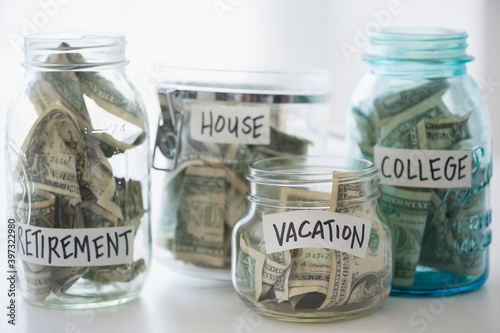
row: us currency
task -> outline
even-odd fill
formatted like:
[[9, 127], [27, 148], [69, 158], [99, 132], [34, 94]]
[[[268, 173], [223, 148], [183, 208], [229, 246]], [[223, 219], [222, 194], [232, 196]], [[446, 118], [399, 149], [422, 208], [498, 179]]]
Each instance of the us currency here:
[[395, 261], [394, 284], [401, 286], [411, 286], [413, 283], [418, 262], [429, 210], [432, 191], [424, 189], [411, 189], [382, 185], [380, 189], [381, 193], [378, 202], [379, 209], [384, 212], [392, 228], [395, 245], [394, 244], [395, 251], [394, 255]]
[[319, 296], [318, 305], [319, 306], [328, 292], [328, 287], [330, 276], [331, 266], [331, 262], [330, 258], [332, 250], [317, 248], [303, 248], [301, 256], [295, 259], [294, 270], [290, 273], [288, 285], [289, 285], [289, 298], [306, 294], [314, 293]]
[[265, 260], [262, 277], [263, 285], [263, 294], [271, 294], [266, 297], [272, 299], [277, 299], [278, 303], [286, 301], [289, 299], [289, 280], [290, 272], [293, 270], [292, 263], [295, 256], [291, 254], [297, 252], [288, 250], [273, 253], [267, 255]]
[[258, 150], [253, 146], [249, 145], [237, 144], [231, 144], [226, 147], [224, 151], [223, 160], [237, 177], [242, 180], [246, 177], [248, 170], [248, 165], [253, 162], [259, 160], [269, 157], [266, 153]]
[[[76, 94], [84, 104], [84, 94], [93, 100], [98, 106], [117, 117], [126, 121], [138, 127], [129, 137], [114, 138], [111, 134], [107, 133], [101, 129], [96, 130], [89, 117], [87, 112], [77, 112], [84, 122], [80, 123], [81, 128], [86, 130], [87, 139], [98, 142], [106, 157], [110, 157], [117, 154], [122, 153], [143, 143], [146, 136], [144, 129], [144, 120], [141, 111], [142, 105], [132, 97], [132, 91], [128, 97], [117, 89], [113, 83], [96, 72], [88, 70], [96, 65], [87, 62], [85, 58], [79, 53], [64, 53], [65, 58], [59, 62], [69, 63], [76, 68], [86, 69], [82, 71], [68, 72], [74, 75], [72, 77], [73, 82], [76, 80], [79, 86], [74, 87]], [[70, 48], [70, 44], [62, 43], [61, 48]], [[120, 132], [117, 124], [117, 128], [112, 129], [113, 132]], [[122, 124], [120, 130], [127, 125]]]
[[397, 117], [403, 112], [416, 107], [418, 104], [418, 109], [430, 109], [436, 105], [441, 100], [441, 96], [445, 93], [450, 84], [443, 80], [437, 80], [408, 89], [386, 94], [378, 97], [373, 102], [372, 111], [372, 115], [374, 123], [377, 127], [387, 122], [392, 118]]
[[352, 122], [347, 125], [351, 127], [352, 136], [353, 134], [352, 140], [357, 143], [358, 147], [365, 158], [373, 159], [374, 151], [374, 147], [377, 141], [377, 133], [374, 124], [370, 118], [359, 108], [353, 107], [351, 111], [353, 117]]
[[258, 300], [262, 293], [262, 273], [264, 268], [264, 264], [266, 259], [266, 255], [253, 248], [248, 236], [243, 232], [240, 237], [239, 242], [240, 249], [238, 253], [238, 257], [236, 263], [237, 279], [247, 287], [249, 293], [252, 298]]
[[203, 161], [190, 161], [178, 165], [176, 169], [168, 173], [165, 177], [164, 185], [162, 193], [162, 207], [164, 208], [161, 212], [161, 222], [158, 234], [158, 238], [157, 241], [161, 244], [163, 244], [165, 248], [171, 251], [173, 250], [172, 246], [177, 222], [177, 215], [172, 213], [178, 210], [180, 197], [178, 196], [181, 187], [186, 169], [190, 166], [203, 166]]
[[59, 297], [67, 291], [74, 283], [88, 272], [89, 267], [55, 267], [53, 270], [51, 280], [51, 289], [54, 294]]
[[91, 268], [85, 276], [94, 281], [102, 283], [117, 282], [129, 282], [136, 278], [138, 275], [146, 270], [146, 265], [144, 259], [140, 258], [142, 259], [137, 260], [130, 264], [117, 265], [111, 266]]
[[[46, 191], [34, 189], [36, 190], [32, 193], [31, 204], [25, 203], [20, 197], [21, 204], [17, 209], [22, 222], [39, 227], [49, 228], [53, 228], [55, 224], [56, 199], [54, 195]], [[52, 271], [52, 267], [33, 263], [23, 262], [25, 285], [26, 297], [30, 300], [37, 301], [44, 300], [50, 294], [50, 290]]]
[[[185, 163], [194, 160], [216, 160], [220, 161], [223, 160], [225, 149], [227, 145], [208, 142], [200, 142], [193, 139], [191, 137], [189, 126], [183, 126], [181, 138], [180, 147], [178, 153], [178, 163]], [[190, 118], [187, 114], [184, 122], [188, 122]]]
[[80, 184], [88, 179], [88, 161], [85, 155], [86, 149], [82, 135], [75, 119], [67, 108], [52, 103], [37, 119], [27, 136], [21, 148], [26, 157], [26, 166], [34, 184], [40, 189], [59, 194], [67, 195], [81, 202], [81, 193]]
[[125, 96], [112, 82], [96, 72], [90, 72], [83, 71], [77, 72], [77, 76], [80, 81], [82, 92], [97, 103], [98, 105], [108, 112], [129, 122], [142, 129], [144, 129], [144, 118], [141, 111], [142, 107], [137, 100], [131, 97], [134, 91], [129, 91], [130, 96]]
[[309, 140], [288, 134], [284, 132], [280, 131], [273, 127], [271, 127], [270, 138], [270, 145], [255, 145], [254, 147], [256, 150], [266, 154], [270, 157], [284, 156], [295, 155], [305, 155], [311, 142]]
[[[75, 72], [67, 71], [46, 71], [38, 74], [36, 79], [32, 81], [28, 89], [28, 93], [33, 104], [40, 116], [51, 104], [59, 102], [81, 117], [89, 124], [91, 123], [84, 99], [79, 80]], [[67, 54], [53, 54], [48, 57], [47, 62], [56, 65], [62, 66], [71, 64]], [[60, 47], [63, 48], [69, 46], [63, 42]]]
[[105, 156], [101, 148], [94, 142], [90, 141], [86, 141], [86, 156], [88, 160], [88, 181], [83, 182], [81, 186], [90, 192], [97, 200], [97, 204], [104, 208], [111, 213], [120, 219], [125, 219], [120, 208], [121, 206], [112, 201], [112, 198], [115, 193], [116, 186], [111, 165]]
[[233, 228], [238, 220], [247, 209], [247, 202], [246, 197], [248, 190], [248, 184], [244, 181], [233, 172], [231, 168], [232, 164], [221, 163], [214, 161], [204, 160], [203, 164], [207, 166], [221, 169], [225, 171], [226, 177], [226, 189], [225, 212], [224, 220], [228, 227]]
[[367, 185], [360, 181], [356, 181], [356, 177], [360, 177], [354, 172], [333, 173], [333, 180], [330, 210], [340, 213], [372, 220], [368, 249], [365, 258], [361, 258], [336, 250], [331, 250], [331, 268], [327, 293], [324, 301], [319, 310], [350, 304], [362, 302], [378, 297], [381, 301], [387, 297], [390, 291], [392, 256], [391, 240], [387, 238], [389, 233], [378, 219], [374, 202], [366, 201], [367, 191]]
[[[76, 224], [66, 227], [71, 228], [79, 227], [80, 228], [91, 228], [114, 227], [118, 225], [119, 218], [100, 206], [94, 201], [85, 200], [78, 203], [75, 208], [73, 218]], [[54, 267], [51, 279], [51, 291], [59, 297], [90, 270], [91, 266], [82, 266], [78, 267]]]
[[124, 217], [118, 221], [118, 226], [134, 226], [136, 232], [138, 230], [142, 216], [145, 214], [146, 210], [143, 203], [142, 187], [141, 182], [131, 179], [126, 181], [124, 178], [114, 177], [115, 187], [115, 191], [111, 200], [113, 202], [121, 209], [121, 216]]
[[173, 246], [176, 259], [217, 267], [224, 267], [224, 224], [225, 206], [226, 172], [220, 168], [191, 166], [186, 169], [179, 194], [179, 203], [177, 221]]
[[[134, 92], [126, 85], [120, 89], [110, 80], [108, 80], [105, 76], [94, 71], [86, 70], [75, 72], [80, 82], [82, 92], [90, 98], [103, 109], [112, 114], [129, 122], [144, 130], [144, 118], [141, 111], [143, 106], [133, 96]], [[87, 60], [79, 53], [67, 53], [68, 58], [73, 64], [86, 65], [86, 69], [93, 67], [92, 64], [88, 64]]]
[[380, 126], [380, 134], [378, 144], [384, 147], [404, 148], [402, 145], [405, 137], [409, 134], [412, 129], [416, 128], [421, 121], [425, 119], [443, 119], [451, 115], [450, 114], [446, 106], [439, 99], [436, 104], [429, 108], [425, 108], [417, 105], [401, 113], [396, 117], [390, 118], [387, 122]]
[[431, 149], [446, 150], [451, 148], [455, 144], [461, 141], [471, 138], [470, 130], [468, 125], [468, 121], [471, 114], [470, 112], [464, 116], [454, 116], [443, 119], [424, 119], [418, 126], [419, 137], [424, 137], [426, 142], [426, 148]]

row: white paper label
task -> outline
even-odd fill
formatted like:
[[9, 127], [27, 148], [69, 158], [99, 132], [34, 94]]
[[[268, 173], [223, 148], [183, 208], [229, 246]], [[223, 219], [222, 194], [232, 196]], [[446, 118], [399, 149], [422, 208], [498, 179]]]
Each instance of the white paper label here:
[[193, 104], [191, 108], [190, 130], [191, 138], [201, 142], [226, 143], [257, 144], [262, 145], [266, 145], [270, 143], [270, 111], [269, 107], [230, 106], [220, 106]]
[[380, 183], [389, 185], [409, 187], [436, 188], [450, 188], [469, 187], [472, 167], [472, 152], [469, 150], [423, 150], [401, 149], [374, 146], [374, 160], [380, 171]]
[[115, 265], [133, 263], [134, 237], [134, 227], [93, 228], [73, 229], [62, 229], [38, 227], [22, 223], [17, 223], [17, 250], [18, 258], [26, 262], [49, 266], [65, 266], [69, 267]]
[[305, 210], [301, 211], [293, 211], [282, 213], [263, 215], [263, 231], [267, 254], [275, 252], [299, 248], [327, 248], [342, 251], [359, 257], [364, 258], [369, 240], [371, 228], [371, 221], [366, 219], [338, 213], [326, 211], [318, 211]]

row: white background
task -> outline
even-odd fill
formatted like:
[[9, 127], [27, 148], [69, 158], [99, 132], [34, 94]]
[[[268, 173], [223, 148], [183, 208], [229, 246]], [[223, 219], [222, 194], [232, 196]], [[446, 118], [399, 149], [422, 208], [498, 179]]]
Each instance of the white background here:
[[[496, 127], [500, 120], [496, 109], [500, 104], [500, 0], [399, 0], [398, 13], [387, 15], [390, 0], [165, 0], [161, 1], [143, 0], [33, 0], [25, 1], [3, 0], [0, 4], [0, 118], [4, 124], [9, 100], [22, 80], [24, 71], [20, 64], [23, 58], [19, 40], [24, 33], [58, 31], [111, 31], [123, 33], [128, 39], [127, 53], [129, 77], [143, 95], [151, 124], [157, 123], [158, 111], [154, 90], [156, 79], [154, 66], [159, 63], [252, 69], [284, 70], [288, 69], [327, 68], [333, 72], [332, 135], [342, 135], [344, 118], [352, 91], [368, 67], [356, 56], [344, 56], [341, 47], [348, 44], [363, 52], [364, 30], [375, 25], [403, 26], [408, 25], [451, 27], [466, 30], [469, 35], [468, 53], [475, 56], [475, 61], [468, 65], [469, 72], [481, 86], [490, 109], [496, 155], [499, 151]], [[448, 304], [439, 299], [409, 299], [392, 297], [373, 315], [354, 321], [325, 325], [296, 325], [254, 317], [237, 298], [230, 285], [186, 279], [155, 263], [150, 280], [140, 299], [125, 306], [92, 312], [60, 311], [34, 308], [19, 300], [20, 318], [25, 324], [16, 331], [36, 332], [96, 332], [112, 330], [118, 332], [237, 332], [264, 331], [342, 331], [421, 332], [466, 331], [483, 332], [492, 331], [493, 324], [500, 328], [500, 272], [493, 264], [490, 279], [480, 291], [458, 297]], [[426, 327], [410, 322], [419, 309], [434, 309], [436, 315], [425, 320]], [[6, 258], [0, 251], [0, 309], [4, 309], [6, 288], [3, 284]], [[4, 173], [0, 171], [0, 217], [5, 213]], [[4, 228], [0, 228], [0, 245], [3, 252], [5, 247]], [[3, 142], [0, 148], [0, 166], [4, 165]], [[0, 310], [2, 333], [5, 321], [4, 310]], [[225, 5], [227, 12], [217, 12], [216, 7]], [[492, 260], [498, 260], [500, 252], [496, 249]], [[329, 150], [334, 153], [340, 147], [334, 146]], [[2, 143], [5, 129], [0, 128]], [[500, 195], [493, 194], [493, 199], [500, 200]]]

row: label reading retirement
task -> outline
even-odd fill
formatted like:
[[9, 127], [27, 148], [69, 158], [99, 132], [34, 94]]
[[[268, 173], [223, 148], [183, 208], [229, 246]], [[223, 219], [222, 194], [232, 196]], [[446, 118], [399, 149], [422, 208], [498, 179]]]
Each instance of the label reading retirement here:
[[73, 229], [62, 229], [38, 227], [17, 222], [17, 248], [18, 258], [26, 262], [49, 266], [64, 266], [69, 267], [92, 266], [115, 265], [133, 263], [134, 227], [91, 228]]
[[202, 142], [225, 143], [257, 144], [262, 145], [266, 145], [270, 143], [270, 111], [269, 107], [256, 106], [252, 107], [248, 106], [220, 106], [193, 104], [191, 108], [190, 131], [192, 139]]
[[263, 231], [267, 254], [287, 250], [299, 248], [325, 248], [342, 251], [359, 257], [364, 258], [365, 256], [371, 229], [371, 221], [366, 219], [338, 213], [326, 211], [316, 211], [304, 210], [302, 211], [295, 211], [265, 215], [263, 217]]
[[472, 167], [472, 152], [469, 150], [418, 150], [381, 147], [376, 146], [374, 149], [374, 156], [375, 164], [379, 167], [380, 183], [388, 185], [410, 187], [435, 188], [450, 188], [469, 187]]

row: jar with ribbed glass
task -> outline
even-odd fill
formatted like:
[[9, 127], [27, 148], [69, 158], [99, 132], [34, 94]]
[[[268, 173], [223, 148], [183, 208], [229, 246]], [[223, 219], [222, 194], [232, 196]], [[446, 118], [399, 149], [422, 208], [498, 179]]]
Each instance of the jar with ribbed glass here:
[[393, 294], [427, 296], [459, 293], [479, 288], [486, 281], [488, 269], [488, 249], [491, 239], [490, 181], [492, 156], [490, 119], [486, 105], [479, 88], [467, 73], [466, 64], [473, 59], [466, 54], [466, 32], [451, 29], [431, 28], [384, 28], [371, 34], [369, 48], [364, 60], [369, 64], [370, 70], [361, 81], [353, 94], [351, 110], [348, 117], [348, 140], [351, 151], [359, 156], [372, 160], [379, 166], [381, 179], [379, 207], [392, 227], [395, 247], [395, 260]]
[[34, 34], [25, 39], [25, 78], [9, 107], [6, 135], [8, 200], [9, 221], [16, 222], [16, 267], [20, 294], [26, 301], [38, 305], [59, 308], [88, 308], [119, 304], [137, 297], [145, 281], [151, 263], [150, 200], [150, 160], [148, 123], [144, 107], [137, 93], [125, 74], [125, 38], [120, 35], [106, 34]]
[[250, 204], [248, 211], [236, 225], [233, 234], [232, 282], [241, 299], [253, 310], [266, 316], [287, 321], [315, 322], [332, 321], [354, 318], [375, 310], [389, 296], [392, 279], [392, 244], [390, 230], [377, 213], [378, 183], [377, 169], [371, 161], [343, 157], [309, 156], [297, 156], [266, 159], [252, 163], [249, 168], [250, 193], [248, 197]]

